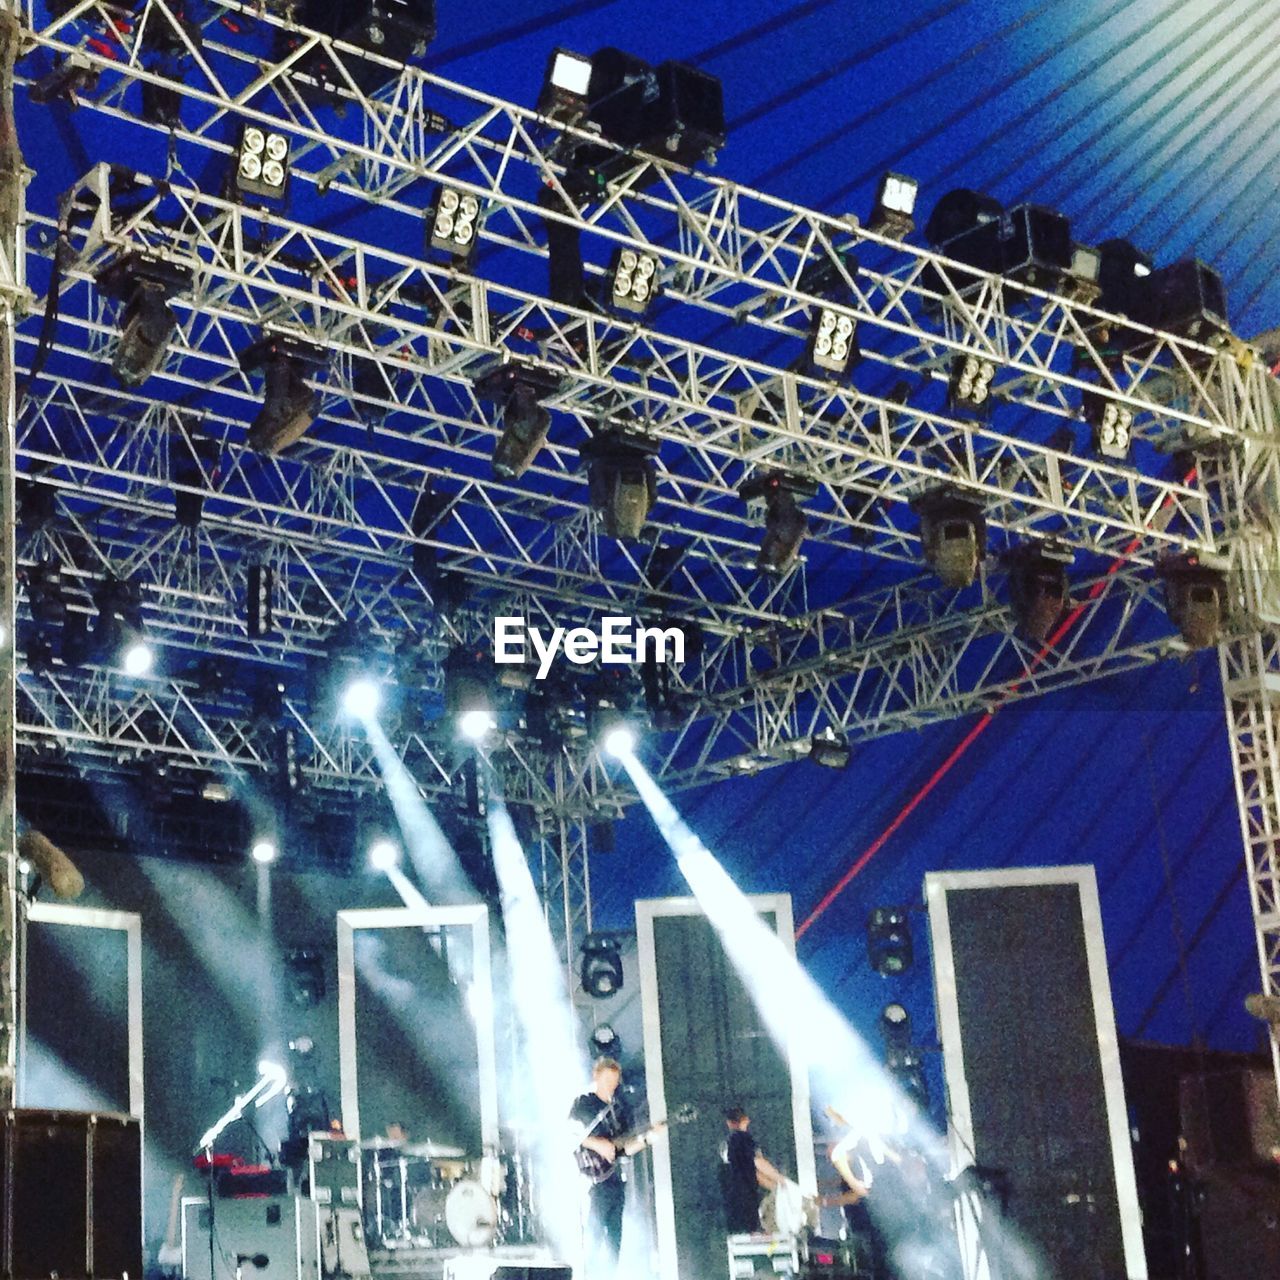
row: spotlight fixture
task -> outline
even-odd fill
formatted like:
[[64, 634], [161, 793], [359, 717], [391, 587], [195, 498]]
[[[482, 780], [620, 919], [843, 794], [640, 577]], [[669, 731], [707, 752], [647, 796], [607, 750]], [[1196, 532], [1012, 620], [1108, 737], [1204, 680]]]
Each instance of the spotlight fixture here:
[[427, 247], [444, 252], [460, 262], [468, 261], [475, 251], [481, 217], [481, 201], [473, 194], [442, 185], [427, 215]]
[[658, 295], [660, 260], [657, 255], [638, 251], [628, 247], [617, 249], [612, 257], [607, 277], [609, 284], [609, 304], [617, 310], [643, 316], [648, 310]]
[[880, 1019], [880, 1029], [887, 1055], [890, 1059], [912, 1048], [912, 1025], [909, 1013], [905, 1006], [898, 1002], [891, 1002], [883, 1008]]
[[1009, 558], [1009, 582], [1011, 603], [1019, 631], [1027, 638], [1037, 643], [1043, 643], [1070, 602], [1067, 568], [1073, 557], [1069, 549], [1050, 543], [1042, 542], [1025, 544], [1014, 549]]
[[92, 93], [97, 87], [99, 74], [82, 52], [73, 51], [58, 61], [53, 70], [30, 86], [29, 95], [33, 102], [42, 105], [58, 99], [63, 99], [75, 105], [77, 95], [81, 93]]
[[[711, 164], [726, 138], [722, 87], [719, 79], [686, 64], [668, 61], [655, 67], [641, 59], [614, 48], [603, 48], [592, 56], [588, 93], [588, 118], [604, 137], [621, 147], [638, 149], [691, 167], [702, 159]], [[609, 175], [636, 167], [634, 158], [603, 148], [579, 148], [579, 161], [599, 168]]]
[[581, 459], [588, 469], [589, 495], [592, 506], [602, 520], [606, 534], [619, 539], [638, 539], [656, 499], [656, 480], [654, 460], [661, 448], [658, 441], [618, 429], [610, 429], [598, 433], [587, 440], [579, 449]]
[[857, 324], [853, 317], [829, 307], [818, 307], [818, 314], [811, 331], [807, 349], [807, 358], [815, 368], [842, 377], [861, 357], [857, 333]]
[[945, 585], [955, 590], [970, 586], [977, 576], [979, 564], [986, 554], [986, 527], [982, 508], [976, 503], [957, 496], [946, 489], [930, 491], [910, 504], [920, 517], [920, 533], [925, 561]]
[[250, 123], [242, 126], [237, 146], [233, 156], [234, 168], [232, 179], [233, 192], [237, 197], [254, 196], [281, 201], [286, 194], [289, 175], [289, 158], [290, 144], [288, 136], [282, 132]]
[[958, 237], [969, 234], [979, 228], [998, 221], [1004, 212], [1001, 202], [981, 192], [961, 188], [946, 192], [936, 203], [924, 227], [924, 238], [934, 249], [949, 253], [946, 247]]
[[847, 768], [851, 760], [851, 748], [847, 736], [838, 732], [833, 727], [829, 727], [812, 736], [809, 746], [808, 758], [815, 764], [832, 769], [841, 770]]
[[362, 720], [371, 720], [377, 715], [382, 699], [381, 689], [376, 681], [367, 676], [357, 676], [348, 683], [342, 694], [342, 709], [347, 716]]
[[247, 611], [246, 628], [249, 638], [260, 638], [272, 634], [274, 630], [274, 570], [270, 565], [252, 564], [247, 568]]
[[914, 211], [919, 185], [916, 179], [887, 171], [881, 179], [872, 213], [867, 227], [873, 233], [901, 240], [914, 229]]
[[[1136, 286], [1130, 315], [1136, 321], [1152, 328], [1211, 345], [1224, 341], [1231, 335], [1225, 290], [1220, 273], [1198, 260], [1184, 260], [1153, 271]], [[1143, 346], [1150, 340], [1144, 335], [1134, 334], [1134, 344]]]
[[1194, 555], [1188, 554], [1169, 558], [1162, 562], [1158, 570], [1164, 581], [1167, 613], [1187, 645], [1195, 650], [1217, 644], [1226, 621], [1228, 601], [1226, 573], [1204, 564]]
[[1061, 282], [1060, 291], [1071, 300], [1089, 305], [1096, 303], [1101, 293], [1100, 276], [1102, 258], [1100, 250], [1082, 244], [1073, 244], [1070, 265]]
[[482, 653], [460, 648], [449, 654], [443, 665], [445, 714], [452, 722], [457, 733], [468, 741], [479, 743], [498, 726], [492, 700], [491, 675]]
[[279, 453], [300, 439], [314, 422], [318, 396], [306, 383], [307, 371], [322, 364], [323, 355], [317, 348], [277, 336], [268, 336], [240, 353], [239, 362], [245, 373], [261, 370], [264, 376], [264, 395], [263, 406], [248, 429], [247, 442], [250, 448], [270, 454]]
[[875, 908], [869, 915], [866, 930], [866, 937], [869, 961], [873, 969], [882, 976], [895, 976], [906, 972], [913, 963], [914, 955], [907, 911], [900, 907]]
[[991, 360], [970, 354], [959, 354], [952, 359], [948, 387], [948, 402], [953, 409], [965, 409], [989, 413], [992, 385], [998, 366]]
[[102, 270], [96, 280], [100, 292], [123, 303], [120, 321], [120, 337], [112, 357], [112, 375], [125, 387], [134, 388], [145, 382], [162, 364], [178, 324], [168, 302], [171, 297], [190, 283], [188, 270], [132, 252]]
[[589, 1042], [589, 1047], [595, 1057], [608, 1057], [616, 1060], [621, 1056], [622, 1050], [621, 1038], [610, 1023], [600, 1023], [593, 1029]]
[[570, 124], [579, 122], [587, 111], [592, 69], [591, 59], [562, 48], [555, 48], [549, 57], [537, 106], [538, 112], [550, 119]]
[[378, 839], [370, 845], [368, 856], [369, 864], [372, 869], [379, 872], [387, 872], [396, 866], [399, 861], [399, 849], [392, 841], [385, 839]]
[[1098, 245], [1099, 263], [1098, 281], [1101, 291], [1098, 304], [1102, 310], [1121, 315], [1131, 316], [1144, 286], [1142, 282], [1151, 274], [1153, 263], [1151, 257], [1123, 238], [1111, 238]]
[[327, 993], [324, 961], [320, 952], [310, 948], [294, 948], [286, 954], [285, 963], [290, 1001], [297, 1008], [305, 1009], [317, 1006], [324, 1000]]
[[179, 525], [185, 528], [197, 528], [202, 520], [205, 498], [205, 490], [216, 477], [221, 452], [219, 442], [193, 427], [188, 428], [185, 424], [170, 437], [169, 448], [170, 478], [174, 486], [175, 517]]
[[756, 568], [760, 572], [779, 577], [785, 575], [794, 564], [808, 527], [807, 520], [797, 503], [797, 496], [812, 497], [816, 492], [816, 483], [780, 472], [768, 472], [745, 481], [739, 488], [739, 496], [749, 505], [764, 504], [765, 531], [756, 560]]
[[1131, 447], [1134, 416], [1133, 411], [1125, 405], [1098, 392], [1086, 391], [1083, 396], [1083, 417], [1092, 429], [1092, 443], [1095, 450], [1103, 456], [1118, 459], [1127, 458]]
[[591, 729], [604, 752], [617, 760], [633, 753], [638, 743], [638, 735], [634, 726], [619, 707], [608, 702], [594, 704], [590, 709]]
[[[110, 578], [96, 588], [93, 597], [98, 610], [98, 617], [93, 635], [93, 647], [99, 660], [110, 663], [119, 663], [126, 674], [137, 677], [146, 674], [154, 665], [154, 651], [147, 642], [143, 630], [140, 591], [134, 582]], [[64, 644], [64, 658], [70, 662], [73, 655], [66, 653]]]
[[256, 840], [251, 849], [251, 858], [260, 865], [269, 865], [275, 862], [278, 856], [278, 848], [273, 840], [264, 837]]
[[624, 979], [620, 940], [613, 935], [593, 933], [588, 934], [581, 945], [581, 968], [580, 973], [582, 988], [592, 999], [607, 999], [623, 989]]
[[305, 0], [284, 5], [273, 0], [269, 7], [289, 11], [306, 31], [316, 31], [377, 55], [379, 60], [360, 57], [344, 57], [342, 64], [345, 75], [339, 73], [321, 46], [300, 69], [319, 78], [331, 92], [347, 93], [347, 75], [366, 93], [372, 93], [397, 77], [401, 68], [424, 56], [436, 33], [436, 0]]
[[525, 473], [546, 441], [550, 426], [550, 413], [540, 402], [558, 391], [561, 384], [560, 376], [538, 367], [508, 361], [489, 371], [476, 380], [475, 393], [480, 400], [493, 402], [498, 408], [502, 432], [493, 455], [493, 473], [504, 478], [518, 478]]

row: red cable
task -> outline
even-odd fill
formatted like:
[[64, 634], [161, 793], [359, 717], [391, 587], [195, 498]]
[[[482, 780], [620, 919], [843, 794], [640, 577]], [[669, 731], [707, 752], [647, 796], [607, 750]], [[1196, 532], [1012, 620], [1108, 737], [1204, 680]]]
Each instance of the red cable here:
[[[992, 721], [1000, 706], [984, 713], [915, 794], [911, 797], [883, 831], [859, 856], [796, 929], [795, 936], [799, 939], [832, 904], [902, 824], [967, 751]], [[1087, 602], [1096, 599], [1105, 586], [1105, 579], [1101, 579], [1091, 588], [1086, 601], [1076, 606], [1067, 616], [1031, 662], [1028, 676], [1039, 666], [1049, 652], [1080, 618]], [[1106, 570], [1106, 576], [1113, 575], [1142, 540], [1136, 536]], [[1189, 485], [1194, 479], [1197, 471], [1193, 468], [1182, 482]], [[1009, 695], [1015, 692], [1024, 681], [1026, 676], [1010, 686]], [[1165, 499], [1166, 507], [1172, 497]]]

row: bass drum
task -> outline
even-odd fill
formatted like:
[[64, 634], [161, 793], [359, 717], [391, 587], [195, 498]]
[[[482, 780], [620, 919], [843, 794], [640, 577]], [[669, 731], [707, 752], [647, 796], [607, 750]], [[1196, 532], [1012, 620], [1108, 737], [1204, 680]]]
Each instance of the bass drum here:
[[479, 1182], [469, 1178], [455, 1183], [449, 1191], [445, 1204], [445, 1223], [451, 1236], [459, 1245], [469, 1248], [485, 1247], [495, 1241], [498, 1230], [498, 1212], [497, 1199]]

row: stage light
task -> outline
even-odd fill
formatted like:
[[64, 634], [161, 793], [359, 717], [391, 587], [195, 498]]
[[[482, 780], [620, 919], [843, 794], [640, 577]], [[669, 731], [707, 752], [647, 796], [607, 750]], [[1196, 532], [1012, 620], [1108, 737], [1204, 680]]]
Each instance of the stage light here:
[[1226, 621], [1228, 601], [1226, 573], [1201, 563], [1196, 556], [1188, 554], [1169, 558], [1161, 563], [1158, 570], [1164, 581], [1167, 613], [1186, 644], [1194, 650], [1217, 644]]
[[986, 552], [986, 526], [982, 508], [976, 503], [959, 497], [945, 489], [932, 491], [913, 501], [911, 506], [920, 516], [920, 533], [925, 561], [947, 587], [958, 589], [971, 585], [976, 578], [979, 565]]
[[605, 752], [615, 758], [620, 759], [634, 752], [638, 742], [637, 734], [630, 725], [623, 723], [618, 723], [606, 731], [602, 739], [602, 746]]
[[912, 1024], [908, 1010], [901, 1003], [891, 1002], [883, 1008], [880, 1019], [880, 1029], [887, 1055], [891, 1058], [895, 1055], [910, 1050], [912, 1046]]
[[895, 976], [905, 972], [911, 967], [914, 957], [908, 914], [902, 907], [875, 908], [869, 915], [866, 930], [868, 958], [873, 969], [883, 976]]
[[1034, 543], [1016, 547], [1009, 555], [1009, 578], [1011, 602], [1019, 630], [1023, 635], [1037, 643], [1043, 643], [1069, 603], [1067, 568], [1073, 558], [1070, 550], [1048, 543]]
[[829, 727], [811, 737], [808, 754], [809, 760], [822, 767], [839, 770], [847, 768], [851, 760], [851, 747], [846, 736]]
[[381, 839], [376, 841], [370, 846], [368, 856], [370, 867], [375, 871], [386, 872], [398, 865], [400, 856], [399, 849], [391, 840]]
[[807, 354], [810, 362], [816, 368], [839, 376], [844, 375], [861, 357], [857, 334], [857, 323], [851, 316], [827, 307], [820, 307], [810, 335]]
[[868, 228], [873, 233], [901, 240], [914, 229], [913, 215], [919, 187], [918, 180], [891, 172], [886, 172], [881, 179]]
[[622, 1041], [618, 1034], [610, 1023], [601, 1023], [594, 1028], [589, 1040], [589, 1047], [594, 1058], [607, 1057], [618, 1061], [622, 1052]]
[[250, 195], [273, 199], [283, 199], [286, 193], [289, 174], [289, 157], [290, 143], [287, 134], [250, 123], [242, 126], [234, 157], [233, 192], [239, 196]]
[[788, 572], [795, 562], [808, 527], [807, 520], [797, 503], [797, 495], [812, 496], [816, 493], [816, 484], [811, 481], [779, 472], [766, 472], [744, 482], [739, 488], [739, 494], [750, 510], [764, 506], [765, 531], [756, 560], [756, 570], [774, 576], [781, 576]]
[[273, 336], [261, 340], [241, 353], [238, 361], [245, 373], [260, 370], [264, 373], [264, 395], [262, 408], [248, 428], [247, 443], [251, 449], [272, 454], [279, 453], [302, 437], [314, 421], [317, 397], [306, 381], [307, 369], [321, 363], [324, 355], [318, 348]]
[[660, 260], [657, 255], [641, 252], [627, 247], [616, 250], [611, 261], [608, 274], [610, 303], [615, 309], [639, 315], [645, 314], [658, 294]]
[[656, 481], [654, 460], [659, 450], [659, 442], [619, 430], [607, 430], [594, 435], [580, 447], [580, 456], [588, 469], [589, 495], [592, 507], [602, 519], [606, 535], [622, 539], [638, 539], [656, 499]]
[[555, 48], [549, 57], [537, 106], [538, 112], [548, 118], [566, 123], [577, 123], [587, 111], [592, 64], [590, 59], [562, 48]]
[[1131, 409], [1111, 398], [1096, 392], [1086, 391], [1083, 396], [1083, 417], [1091, 427], [1093, 448], [1103, 456], [1122, 460], [1128, 456], [1131, 446], [1134, 415]]
[[123, 386], [133, 388], [145, 382], [163, 363], [169, 343], [177, 329], [177, 319], [168, 304], [163, 286], [143, 280], [138, 282], [126, 306], [121, 319], [121, 336], [112, 359], [112, 373]]
[[476, 248], [481, 217], [481, 203], [474, 194], [446, 186], [441, 187], [427, 216], [428, 230], [428, 247], [445, 252], [459, 261], [469, 260]]
[[459, 735], [469, 741], [479, 743], [497, 728], [497, 723], [491, 712], [483, 708], [473, 708], [460, 714], [457, 719], [457, 727]]
[[[1130, 313], [1133, 319], [1152, 328], [1208, 344], [1221, 342], [1231, 335], [1224, 283], [1219, 273], [1199, 260], [1184, 260], [1156, 270], [1135, 284], [1133, 303]], [[1132, 336], [1132, 345], [1143, 346], [1149, 341], [1148, 337], [1128, 331]]]
[[127, 675], [135, 677], [143, 676], [152, 670], [155, 656], [152, 647], [142, 639], [134, 638], [127, 645], [122, 656], [122, 667]]
[[1061, 283], [1060, 290], [1067, 298], [1089, 305], [1096, 303], [1101, 293], [1100, 276], [1102, 259], [1100, 250], [1080, 244], [1073, 244], [1069, 268]]
[[540, 402], [560, 389], [560, 376], [537, 367], [508, 362], [484, 374], [474, 383], [478, 399], [493, 402], [498, 408], [502, 432], [494, 451], [493, 468], [495, 474], [504, 478], [519, 478], [527, 471], [547, 439], [551, 420], [550, 413]]
[[291, 949], [285, 956], [285, 966], [291, 1004], [300, 1009], [314, 1008], [323, 1001], [327, 993], [324, 958], [320, 952], [306, 947]]
[[270, 865], [278, 858], [278, 849], [274, 841], [268, 838], [260, 838], [252, 845], [251, 856], [254, 861], [261, 865]]
[[1102, 242], [1097, 248], [1100, 258], [1098, 281], [1101, 291], [1098, 304], [1103, 310], [1122, 315], [1131, 315], [1152, 269], [1152, 258], [1127, 240], [1113, 238]]
[[606, 999], [616, 994], [623, 989], [624, 979], [620, 941], [612, 935], [593, 933], [587, 935], [581, 945], [581, 965], [580, 976], [583, 990], [594, 999]]
[[31, 85], [28, 93], [33, 103], [43, 105], [58, 99], [63, 99], [76, 106], [76, 95], [83, 93], [92, 93], [97, 87], [99, 75], [84, 53], [74, 51], [60, 58], [52, 71]]
[[[401, 70], [413, 60], [422, 59], [436, 32], [436, 0], [268, 0], [267, 7], [296, 20], [299, 29], [279, 31], [283, 41], [277, 49], [277, 61], [289, 52], [289, 41], [297, 41], [313, 30], [377, 55], [378, 60], [342, 55], [342, 66], [347, 75], [340, 73], [322, 45], [314, 49], [310, 58], [294, 68], [317, 79], [337, 103], [349, 94], [348, 75], [365, 94], [372, 94], [400, 76]], [[435, 125], [419, 123], [417, 127], [435, 130]]]
[[952, 359], [948, 388], [948, 401], [953, 409], [962, 408], [974, 411], [989, 411], [993, 381], [998, 367], [993, 361], [973, 355], [957, 355]]
[[377, 682], [368, 676], [360, 676], [351, 680], [342, 693], [342, 708], [345, 714], [351, 717], [368, 721], [377, 715], [382, 699], [382, 692]]
[[953, 189], [938, 199], [924, 227], [925, 240], [935, 249], [943, 251], [951, 241], [976, 229], [999, 220], [1004, 212], [1003, 205], [995, 198], [971, 189]]

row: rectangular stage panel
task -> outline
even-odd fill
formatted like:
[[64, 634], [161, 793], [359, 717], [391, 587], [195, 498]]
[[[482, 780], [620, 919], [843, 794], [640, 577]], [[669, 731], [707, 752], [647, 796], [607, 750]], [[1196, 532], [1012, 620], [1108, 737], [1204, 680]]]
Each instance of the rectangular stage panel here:
[[475, 1154], [497, 1147], [498, 1131], [493, 1001], [487, 907], [478, 905], [358, 910], [338, 912], [339, 1036], [343, 1125], [348, 1138], [377, 1136], [393, 1121], [407, 1125], [411, 1142], [431, 1141]]
[[[952, 1153], [959, 1167], [972, 1163], [1005, 1171], [1011, 1183], [1008, 1216], [1021, 1236], [1043, 1255], [1053, 1276], [1126, 1276], [1138, 1280], [1146, 1276], [1136, 1187], [1094, 868], [1077, 866], [1018, 870], [928, 874], [925, 879], [939, 1024], [950, 1109]], [[986, 1274], [973, 1238], [966, 1247], [966, 1267], [970, 1276]]]
[[[660, 1277], [665, 1280], [713, 1280], [727, 1271], [726, 1227], [719, 1181], [719, 1152], [727, 1134], [722, 1112], [729, 1105], [741, 1105], [751, 1118], [751, 1129], [765, 1154], [807, 1192], [814, 1190], [815, 1174], [807, 1076], [789, 1053], [779, 1052], [727, 957], [715, 931], [693, 898], [644, 900], [636, 904], [648, 1100], [652, 1117], [659, 1118], [688, 1102], [698, 1109], [698, 1120], [674, 1128], [654, 1145], [654, 1177]], [[791, 954], [795, 954], [790, 896], [778, 894], [752, 896], [749, 901]]]

